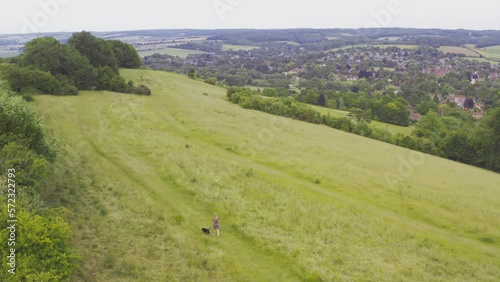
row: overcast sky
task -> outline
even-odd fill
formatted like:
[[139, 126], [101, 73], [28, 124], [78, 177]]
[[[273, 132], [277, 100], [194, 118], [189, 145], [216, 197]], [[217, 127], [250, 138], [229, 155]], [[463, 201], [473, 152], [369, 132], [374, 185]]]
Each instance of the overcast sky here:
[[301, 27], [316, 28], [402, 27], [459, 29], [500, 29], [500, 0], [460, 0], [450, 1], [428, 0], [353, 0], [349, 1], [317, 0], [192, 0], [161, 1], [153, 0], [27, 0], [19, 1], [0, 0], [0, 34], [11, 33], [68, 31], [111, 31], [149, 29], [208, 28], [297, 28]]

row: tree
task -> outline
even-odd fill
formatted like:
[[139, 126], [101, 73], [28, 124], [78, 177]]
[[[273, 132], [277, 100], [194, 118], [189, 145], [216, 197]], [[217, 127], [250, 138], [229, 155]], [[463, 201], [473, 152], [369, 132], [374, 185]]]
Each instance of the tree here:
[[64, 46], [58, 42], [55, 38], [49, 37], [40, 37], [30, 41], [25, 45], [23, 54], [22, 59], [22, 66], [33, 66], [38, 69], [54, 74], [61, 73], [62, 68], [64, 61], [64, 54], [65, 56]]
[[487, 168], [492, 169], [496, 171], [500, 171], [500, 108], [489, 110], [476, 129], [475, 134], [478, 138], [481, 145], [484, 151], [484, 163]]
[[323, 93], [319, 95], [317, 102], [317, 104], [321, 106], [325, 106], [326, 104], [326, 99], [324, 94]]
[[469, 109], [474, 109], [475, 104], [473, 99], [471, 98], [466, 98], [464, 102], [464, 108]]
[[278, 97], [278, 91], [274, 88], [265, 88], [262, 92], [263, 97], [264, 96], [271, 97]]
[[131, 45], [117, 40], [108, 41], [111, 45], [113, 51], [119, 67], [126, 68], [139, 68], [141, 65], [141, 60], [138, 54], [136, 49]]
[[188, 77], [192, 79], [195, 79], [196, 77], [196, 71], [192, 68], [190, 69], [189, 69], [188, 73]]
[[441, 139], [446, 136], [447, 132], [446, 131], [445, 125], [436, 112], [430, 111], [429, 113], [420, 119], [416, 126], [416, 129], [412, 133], [413, 136], [427, 138], [431, 140], [436, 144], [438, 144], [442, 141]]
[[30, 88], [42, 93], [49, 94], [55, 94], [62, 88], [62, 83], [57, 80], [52, 74], [46, 71], [24, 67], [20, 67], [16, 65], [10, 65], [5, 68], [5, 74], [10, 84], [12, 90], [20, 93], [24, 91], [25, 89]]
[[114, 53], [111, 44], [102, 39], [98, 38], [94, 36], [88, 32], [83, 31], [81, 32], [73, 33], [72, 37], [68, 39], [68, 44], [73, 46], [83, 55], [88, 58], [91, 65], [97, 68], [101, 67], [108, 66], [116, 73], [118, 73], [118, 64]]
[[0, 149], [10, 143], [15, 143], [20, 144], [39, 155], [43, 155], [49, 159], [54, 158], [54, 153], [44, 139], [44, 135], [41, 123], [32, 109], [23, 101], [21, 97], [14, 97], [4, 94], [0, 94]]
[[74, 46], [66, 44], [64, 47], [64, 54], [63, 63], [61, 69], [61, 74], [67, 76], [71, 80], [73, 85], [82, 90], [86, 89], [90, 89], [97, 85], [97, 70], [90, 64], [89, 60], [78, 52]]

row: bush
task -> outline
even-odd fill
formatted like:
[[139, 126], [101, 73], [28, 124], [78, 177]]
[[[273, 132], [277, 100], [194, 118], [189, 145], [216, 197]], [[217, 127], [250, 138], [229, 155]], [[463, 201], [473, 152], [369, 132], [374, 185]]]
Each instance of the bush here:
[[135, 94], [141, 95], [145, 95], [147, 96], [151, 95], [151, 91], [147, 86], [143, 85], [138, 85], [138, 86], [134, 88], [132, 93]]
[[211, 77], [207, 79], [206, 78], [205, 83], [212, 85], [216, 85], [218, 81], [217, 82], [217, 78], [213, 77]]
[[21, 97], [14, 97], [4, 94], [0, 94], [0, 148], [12, 142], [22, 145], [38, 154], [43, 155], [49, 159], [53, 159], [55, 156], [53, 151], [45, 140], [41, 124], [35, 113]]
[[17, 65], [10, 65], [5, 68], [6, 77], [10, 83], [11, 89], [14, 91], [21, 93], [27, 88], [31, 91], [35, 90], [42, 93], [49, 94], [53, 94], [60, 90], [61, 84], [53, 75], [48, 72], [40, 70], [16, 66]]
[[53, 94], [61, 96], [74, 95], [78, 95], [78, 90], [75, 86], [65, 84], [67, 85], [65, 85], [55, 93]]

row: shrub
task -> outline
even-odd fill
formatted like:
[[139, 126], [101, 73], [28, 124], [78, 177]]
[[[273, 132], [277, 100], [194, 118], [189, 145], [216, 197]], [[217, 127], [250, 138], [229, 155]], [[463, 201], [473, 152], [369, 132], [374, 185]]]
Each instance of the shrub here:
[[151, 95], [151, 91], [147, 86], [143, 85], [138, 85], [138, 86], [134, 88], [132, 93], [135, 94], [141, 95], [145, 95], [147, 96]]

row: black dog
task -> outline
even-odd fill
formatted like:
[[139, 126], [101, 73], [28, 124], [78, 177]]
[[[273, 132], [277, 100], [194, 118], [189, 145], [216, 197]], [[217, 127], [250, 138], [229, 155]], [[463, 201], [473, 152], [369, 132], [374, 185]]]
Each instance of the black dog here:
[[210, 235], [210, 228], [202, 228], [203, 233], [207, 235]]

